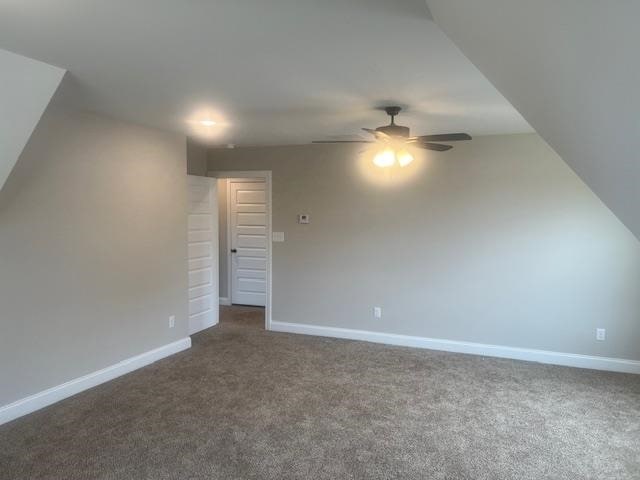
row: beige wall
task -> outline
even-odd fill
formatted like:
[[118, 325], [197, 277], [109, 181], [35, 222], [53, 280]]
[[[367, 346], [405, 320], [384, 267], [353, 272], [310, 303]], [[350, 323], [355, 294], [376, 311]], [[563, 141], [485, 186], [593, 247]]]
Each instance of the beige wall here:
[[[640, 359], [640, 243], [539, 137], [533, 134], [481, 137], [458, 145], [450, 152], [425, 156], [408, 172], [387, 177], [356, 154], [360, 147], [319, 145], [209, 150], [209, 170], [273, 170], [273, 231], [285, 231], [286, 242], [273, 244], [273, 320], [605, 356]], [[607, 342], [595, 342], [595, 328], [607, 328]], [[297, 225], [296, 214], [310, 213], [311, 225]], [[373, 319], [372, 307], [382, 306], [383, 319]]]
[[[0, 196], [0, 405], [5, 404], [187, 336], [187, 306], [185, 138], [85, 114], [48, 111], [31, 138]], [[168, 316], [177, 315], [175, 329], [168, 329]]]
[[187, 138], [186, 149], [187, 147], [187, 173], [190, 175], [203, 176], [207, 176], [207, 147], [191, 138]]

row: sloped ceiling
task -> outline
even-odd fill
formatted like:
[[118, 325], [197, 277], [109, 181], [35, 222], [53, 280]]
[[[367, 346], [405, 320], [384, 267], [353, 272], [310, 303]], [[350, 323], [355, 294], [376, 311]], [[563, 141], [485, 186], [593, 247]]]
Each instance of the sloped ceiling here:
[[0, 0], [0, 47], [69, 70], [59, 97], [77, 107], [145, 125], [191, 134], [204, 133], [193, 127], [199, 118], [211, 115], [222, 127], [210, 129], [212, 143], [256, 144], [260, 145], [300, 143], [362, 133], [360, 127], [375, 127], [388, 122], [386, 115], [374, 108], [383, 104], [398, 103], [409, 108], [397, 119], [417, 133], [467, 131], [473, 135], [530, 132], [531, 127], [430, 19], [424, 0], [213, 0], [201, 1], [137, 0]]
[[64, 76], [65, 70], [2, 50], [0, 50], [0, 188], [2, 188], [28, 140]]
[[556, 151], [627, 226], [640, 239], [640, 56], [637, 49], [640, 44], [640, 2], [636, 0], [603, 1], [599, 0], [426, 0], [435, 21], [462, 51]]

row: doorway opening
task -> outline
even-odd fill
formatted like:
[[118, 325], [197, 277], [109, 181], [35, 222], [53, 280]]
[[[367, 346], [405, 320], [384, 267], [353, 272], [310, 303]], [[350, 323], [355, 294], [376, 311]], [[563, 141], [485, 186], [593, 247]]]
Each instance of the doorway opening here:
[[216, 178], [218, 186], [219, 250], [219, 275], [220, 319], [225, 322], [239, 321], [256, 325], [261, 317], [265, 329], [270, 331], [271, 325], [272, 273], [272, 242], [271, 171], [215, 171], [207, 173], [209, 177]]
[[219, 313], [220, 323], [223, 327], [229, 326], [247, 328], [254, 330], [265, 330], [265, 308], [252, 306], [232, 305], [226, 306], [221, 304]]

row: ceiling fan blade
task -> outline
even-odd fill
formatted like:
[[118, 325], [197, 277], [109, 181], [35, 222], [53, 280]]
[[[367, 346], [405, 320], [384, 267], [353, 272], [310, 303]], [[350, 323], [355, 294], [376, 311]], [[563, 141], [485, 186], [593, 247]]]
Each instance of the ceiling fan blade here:
[[449, 133], [451, 134], [446, 134], [426, 135], [417, 137], [413, 137], [418, 141], [429, 142], [433, 141], [438, 142], [442, 141], [446, 142], [471, 140], [472, 138], [471, 136], [465, 133]]
[[367, 132], [375, 136], [376, 139], [379, 140], [385, 141], [387, 142], [391, 140], [391, 137], [385, 133], [375, 130], [367, 128], [363, 128], [362, 130]]
[[416, 144], [417, 147], [429, 150], [438, 151], [442, 152], [445, 151], [449, 150], [453, 148], [453, 146], [449, 145], [425, 142], [421, 142]]
[[365, 140], [328, 140], [324, 141], [312, 141], [313, 144], [330, 144], [349, 143], [375, 143], [375, 141]]

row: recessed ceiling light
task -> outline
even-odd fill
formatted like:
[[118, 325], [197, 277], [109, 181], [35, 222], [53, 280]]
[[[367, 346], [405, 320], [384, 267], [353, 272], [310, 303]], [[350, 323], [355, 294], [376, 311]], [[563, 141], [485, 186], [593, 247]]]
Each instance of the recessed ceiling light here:
[[208, 143], [215, 141], [218, 143], [227, 143], [230, 139], [227, 135], [227, 131], [231, 126], [223, 112], [209, 105], [193, 110], [191, 114], [185, 117], [184, 121], [188, 128], [190, 135]]

